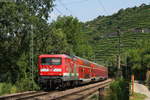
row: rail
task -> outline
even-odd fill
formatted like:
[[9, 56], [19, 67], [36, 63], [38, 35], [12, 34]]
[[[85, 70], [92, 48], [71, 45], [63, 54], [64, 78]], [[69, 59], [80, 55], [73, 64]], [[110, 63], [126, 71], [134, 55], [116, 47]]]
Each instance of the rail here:
[[103, 88], [109, 85], [112, 81], [113, 80], [109, 79], [104, 81], [91, 84], [78, 87], [72, 89], [68, 89], [64, 91], [52, 91], [48, 92], [36, 91], [30, 91], [22, 93], [18, 93], [10, 95], [0, 96], [0, 100], [79, 100], [83, 99], [88, 96], [99, 90], [101, 88]]
[[49, 94], [46, 96], [38, 98], [38, 100], [48, 99], [49, 100], [79, 100], [83, 99], [89, 95], [90, 95], [99, 90], [99, 88], [103, 88], [109, 85], [112, 81], [113, 80], [109, 79], [105, 81], [92, 84], [90, 84], [88, 85], [75, 88], [66, 90], [65, 91], [61, 91], [54, 93]]
[[38, 96], [45, 95], [47, 94], [47, 92], [35, 91], [28, 91], [26, 92], [25, 92], [13, 94], [2, 96], [0, 96], [0, 100], [21, 100], [30, 98]]

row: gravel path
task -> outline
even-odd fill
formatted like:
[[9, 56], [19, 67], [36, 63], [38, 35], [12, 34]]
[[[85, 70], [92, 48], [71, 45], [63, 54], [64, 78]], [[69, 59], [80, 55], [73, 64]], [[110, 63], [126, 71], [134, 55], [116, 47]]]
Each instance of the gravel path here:
[[144, 100], [150, 100], [150, 92], [147, 87], [141, 84], [137, 83], [135, 83], [134, 86], [134, 91], [138, 93], [144, 94], [148, 97]]

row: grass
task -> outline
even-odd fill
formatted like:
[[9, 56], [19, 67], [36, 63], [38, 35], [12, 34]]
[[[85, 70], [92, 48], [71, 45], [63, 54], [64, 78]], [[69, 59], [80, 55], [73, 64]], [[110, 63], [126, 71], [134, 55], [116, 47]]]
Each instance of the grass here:
[[89, 100], [98, 100], [99, 98], [98, 94], [94, 94]]
[[2, 92], [2, 87], [3, 85], [4, 84], [0, 83], [0, 96]]
[[12, 93], [16, 93], [17, 91], [17, 87], [16, 86], [9, 83], [0, 83], [0, 96], [3, 95]]
[[143, 94], [138, 93], [134, 93], [131, 97], [130, 95], [130, 100], [145, 100], [145, 99], [147, 96]]

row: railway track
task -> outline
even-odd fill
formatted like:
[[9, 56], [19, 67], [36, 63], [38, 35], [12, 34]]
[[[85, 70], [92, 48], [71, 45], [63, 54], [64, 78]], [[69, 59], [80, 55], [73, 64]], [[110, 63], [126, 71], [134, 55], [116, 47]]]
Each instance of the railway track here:
[[43, 95], [45, 95], [49, 92], [35, 91], [29, 91], [25, 92], [19, 93], [9, 95], [1, 96], [0, 95], [0, 100], [23, 100], [35, 97]]
[[101, 88], [108, 86], [112, 81], [113, 80], [109, 79], [108, 80], [101, 82], [96, 83], [87, 85], [86, 86], [76, 87], [78, 88], [69, 89], [64, 91], [60, 91], [55, 93], [47, 94], [49, 95], [39, 97], [34, 100], [81, 100], [97, 91], [100, 87]]
[[98, 91], [99, 88], [102, 88], [109, 84], [109, 83], [105, 84], [104, 84], [100, 86], [93, 87], [83, 90], [80, 91], [69, 95], [65, 96], [59, 99], [64, 100], [81, 100], [89, 96], [90, 95], [91, 95], [97, 91]]
[[33, 91], [21, 93], [15, 94], [14, 95], [0, 96], [0, 100], [79, 100], [83, 99], [89, 95], [93, 94], [95, 92], [100, 88], [102, 88], [108, 86], [111, 82], [112, 80], [109, 79], [101, 82], [98, 82], [96, 83], [83, 86], [77, 87], [72, 89], [68, 89], [64, 91], [55, 91], [47, 92]]

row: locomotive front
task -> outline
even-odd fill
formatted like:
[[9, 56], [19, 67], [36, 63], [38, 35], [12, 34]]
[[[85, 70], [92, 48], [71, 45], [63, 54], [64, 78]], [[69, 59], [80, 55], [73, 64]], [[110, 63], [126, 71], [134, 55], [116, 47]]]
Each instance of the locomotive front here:
[[63, 63], [64, 63], [63, 59], [63, 55], [40, 55], [38, 60], [39, 64], [38, 62], [39, 77], [39, 81], [43, 89], [44, 88], [48, 88], [48, 87], [50, 88], [55, 87], [53, 86], [58, 84], [62, 81], [61, 79], [63, 75]]

